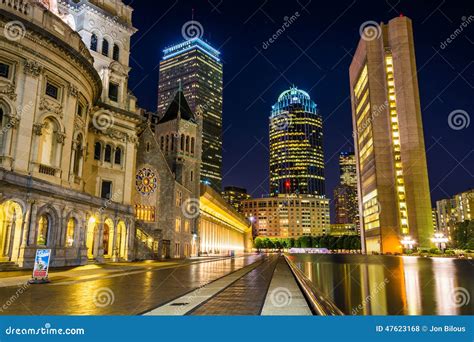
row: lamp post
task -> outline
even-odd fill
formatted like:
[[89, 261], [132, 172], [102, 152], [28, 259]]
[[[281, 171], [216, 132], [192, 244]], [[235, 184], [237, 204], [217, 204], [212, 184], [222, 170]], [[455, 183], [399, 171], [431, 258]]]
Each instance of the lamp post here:
[[446, 247], [446, 243], [450, 240], [446, 237], [445, 237], [443, 233], [438, 233], [435, 233], [433, 239], [432, 237], [431, 241], [436, 244], [437, 248], [441, 250], [443, 252]]
[[415, 245], [416, 245], [416, 241], [414, 240], [409, 236], [402, 236], [404, 237], [400, 241], [404, 249], [408, 250], [412, 250]]

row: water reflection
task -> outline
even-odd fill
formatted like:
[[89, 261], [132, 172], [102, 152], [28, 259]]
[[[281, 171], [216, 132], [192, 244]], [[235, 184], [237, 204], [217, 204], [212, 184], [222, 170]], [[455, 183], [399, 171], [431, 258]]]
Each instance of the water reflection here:
[[471, 297], [474, 301], [472, 276], [473, 272], [473, 264], [468, 260], [460, 260], [444, 258], [431, 258], [380, 256], [341, 255], [292, 255], [291, 257], [299, 268], [342, 310], [347, 314], [358, 315], [472, 315], [474, 311]]

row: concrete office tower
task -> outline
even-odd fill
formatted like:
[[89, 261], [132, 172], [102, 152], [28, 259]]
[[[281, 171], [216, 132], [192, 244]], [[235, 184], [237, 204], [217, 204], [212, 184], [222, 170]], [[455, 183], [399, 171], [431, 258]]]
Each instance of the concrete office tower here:
[[433, 228], [430, 194], [422, 122], [411, 19], [402, 16], [390, 20], [388, 24], [367, 28], [363, 32], [349, 70], [355, 144], [359, 193], [359, 206], [363, 247], [367, 253], [375, 252], [388, 253], [401, 252], [404, 247], [429, 247]]

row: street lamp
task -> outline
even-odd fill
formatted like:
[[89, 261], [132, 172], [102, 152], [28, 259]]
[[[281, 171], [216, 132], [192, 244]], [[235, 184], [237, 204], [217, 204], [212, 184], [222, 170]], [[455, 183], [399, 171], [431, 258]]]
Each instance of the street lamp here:
[[410, 236], [404, 236], [400, 241], [403, 247], [408, 250], [412, 250], [414, 246], [416, 243], [415, 239], [414, 241]]
[[434, 243], [435, 243], [440, 250], [444, 250], [446, 246], [446, 243], [450, 240], [446, 237], [445, 237], [443, 233], [435, 233], [433, 238], [430, 240]]

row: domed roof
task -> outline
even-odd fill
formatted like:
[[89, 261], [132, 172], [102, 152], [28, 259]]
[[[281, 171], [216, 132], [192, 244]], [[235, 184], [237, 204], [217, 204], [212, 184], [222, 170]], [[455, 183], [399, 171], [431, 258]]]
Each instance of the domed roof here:
[[288, 111], [291, 107], [296, 106], [302, 107], [305, 111], [310, 113], [317, 114], [317, 106], [315, 102], [311, 100], [310, 95], [305, 91], [299, 89], [295, 86], [293, 86], [288, 90], [282, 92], [278, 98], [278, 100], [272, 107], [272, 115], [278, 115], [284, 111]]
[[308, 93], [302, 90], [301, 90], [294, 86], [293, 85], [290, 89], [283, 92], [282, 92], [278, 98], [278, 103], [286, 98], [291, 99], [295, 97], [298, 98], [303, 98], [309, 100], [310, 100], [310, 97]]

